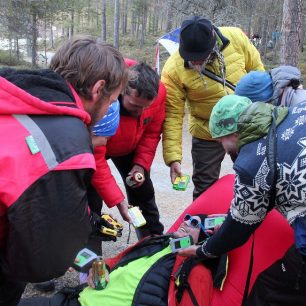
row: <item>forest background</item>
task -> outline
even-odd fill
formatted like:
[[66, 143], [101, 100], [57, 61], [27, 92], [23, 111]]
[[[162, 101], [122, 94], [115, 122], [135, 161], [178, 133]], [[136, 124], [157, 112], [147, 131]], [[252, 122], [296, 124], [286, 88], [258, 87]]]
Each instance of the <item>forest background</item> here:
[[[305, 0], [221, 0], [217, 1], [211, 0], [95, 0], [0, 0], [0, 65], [36, 67], [48, 64], [48, 52], [54, 52], [63, 40], [79, 34], [88, 34], [96, 36], [120, 49], [124, 56], [133, 58], [139, 61], [144, 60], [153, 65], [155, 57], [155, 47], [157, 39], [166, 33], [180, 26], [182, 21], [192, 15], [199, 15], [208, 18], [217, 26], [237, 26], [243, 29], [260, 51], [267, 68], [280, 64], [289, 64], [296, 65], [305, 73], [306, 67], [302, 52], [305, 39]], [[161, 50], [162, 63], [168, 55], [166, 51]]]

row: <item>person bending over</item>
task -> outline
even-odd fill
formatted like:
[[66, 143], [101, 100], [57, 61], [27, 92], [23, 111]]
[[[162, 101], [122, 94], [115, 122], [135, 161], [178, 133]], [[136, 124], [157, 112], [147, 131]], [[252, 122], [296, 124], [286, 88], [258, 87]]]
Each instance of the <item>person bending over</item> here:
[[[135, 206], [139, 206], [147, 222], [145, 226], [136, 230], [138, 238], [141, 238], [151, 234], [163, 234], [164, 227], [160, 221], [158, 208], [156, 203], [154, 187], [150, 175], [150, 171], [151, 167], [161, 135], [162, 126], [164, 119], [164, 115], [165, 89], [158, 76], [154, 70], [148, 65], [144, 63], [137, 64], [133, 61], [126, 59], [126, 63], [130, 65], [129, 70], [129, 77], [127, 87], [119, 97], [120, 107], [120, 123], [115, 135], [110, 137], [107, 141], [105, 145], [96, 146], [94, 151], [97, 168], [92, 180], [92, 184], [99, 197], [103, 200], [108, 207], [112, 207], [117, 206], [124, 220], [128, 221], [127, 210], [128, 204]], [[123, 180], [127, 195], [127, 201], [112, 174], [106, 159], [111, 159], [118, 170]], [[144, 177], [143, 181], [131, 186], [126, 183], [126, 177], [132, 175], [139, 171]], [[95, 143], [99, 142], [99, 134], [95, 135]], [[99, 133], [97, 129], [94, 129], [93, 134]], [[99, 206], [95, 212], [99, 214], [100, 209]]]
[[111, 102], [115, 100], [126, 83], [127, 73], [122, 55], [113, 47], [103, 43], [92, 37], [77, 37], [65, 42], [53, 56], [49, 69], [33, 70], [17, 70], [9, 68], [0, 68], [0, 120], [1, 124], [0, 139], [1, 144], [0, 161], [0, 305], [7, 306], [17, 304], [27, 282], [42, 282], [63, 275], [78, 251], [85, 244], [91, 229], [87, 212], [87, 189], [95, 169], [95, 163], [89, 129], [104, 116]]

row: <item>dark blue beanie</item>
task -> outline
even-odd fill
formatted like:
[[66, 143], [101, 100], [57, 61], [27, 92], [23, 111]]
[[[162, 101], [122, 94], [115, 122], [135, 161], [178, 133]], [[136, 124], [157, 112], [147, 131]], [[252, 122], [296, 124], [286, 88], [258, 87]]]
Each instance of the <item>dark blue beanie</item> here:
[[273, 86], [272, 79], [269, 73], [264, 71], [252, 71], [247, 74], [241, 78], [236, 87], [235, 92], [236, 95], [247, 97], [253, 102], [268, 102], [272, 98], [273, 92]]

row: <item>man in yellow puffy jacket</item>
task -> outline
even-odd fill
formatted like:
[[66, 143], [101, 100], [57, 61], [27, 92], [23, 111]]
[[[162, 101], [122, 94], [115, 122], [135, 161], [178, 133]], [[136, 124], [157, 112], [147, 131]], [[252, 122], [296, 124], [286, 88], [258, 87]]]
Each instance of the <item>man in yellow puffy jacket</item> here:
[[167, 88], [166, 109], [166, 116], [163, 128], [163, 153], [165, 162], [170, 168], [170, 173], [172, 184], [176, 177], [181, 175], [182, 147], [182, 129], [185, 110], [185, 102], [187, 102], [189, 117], [189, 130], [192, 136], [193, 182], [195, 187], [193, 195], [194, 200], [218, 179], [223, 158], [225, 154], [224, 150], [220, 144], [212, 139], [208, 127], [211, 111], [213, 107], [221, 97], [234, 92], [235, 84], [248, 72], [252, 70], [265, 70], [259, 53], [241, 29], [233, 27], [216, 27], [208, 20], [197, 16], [183, 21], [181, 28], [179, 50], [169, 57], [162, 71], [162, 81]]

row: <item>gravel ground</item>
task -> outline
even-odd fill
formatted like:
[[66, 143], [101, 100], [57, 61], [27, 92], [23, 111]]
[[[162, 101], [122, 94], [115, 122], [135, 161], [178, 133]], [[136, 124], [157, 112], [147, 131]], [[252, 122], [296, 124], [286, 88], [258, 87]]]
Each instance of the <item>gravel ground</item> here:
[[[177, 191], [172, 189], [169, 173], [169, 168], [164, 163], [162, 155], [162, 148], [160, 143], [152, 166], [151, 173], [152, 180], [154, 184], [156, 196], [156, 201], [158, 205], [161, 217], [161, 221], [165, 227], [165, 231], [167, 231], [177, 218], [182, 211], [192, 202], [193, 183], [190, 182], [186, 191]], [[127, 223], [124, 222], [124, 227], [123, 236], [118, 238], [117, 242], [103, 242], [102, 244], [103, 256], [107, 257], [115, 255], [127, 247], [128, 227]], [[185, 123], [183, 131], [183, 154], [182, 171], [187, 174], [192, 174], [191, 147], [191, 137], [187, 130], [187, 124]], [[74, 271], [72, 272], [67, 271], [65, 275], [56, 280], [56, 290], [58, 290], [64, 286], [75, 286], [79, 284], [79, 277], [78, 273]], [[222, 163], [221, 176], [231, 173], [233, 173], [231, 160], [227, 155]], [[27, 297], [41, 295], [52, 295], [53, 293], [47, 294], [43, 294], [35, 289], [32, 284], [28, 284], [24, 293], [23, 297]], [[109, 212], [121, 222], [121, 217], [116, 209], [109, 210], [104, 206], [102, 211]], [[119, 183], [120, 187], [124, 190], [121, 178], [112, 164], [111, 166], [113, 173]], [[134, 244], [137, 240], [134, 229], [131, 226], [131, 231], [130, 244]]]

